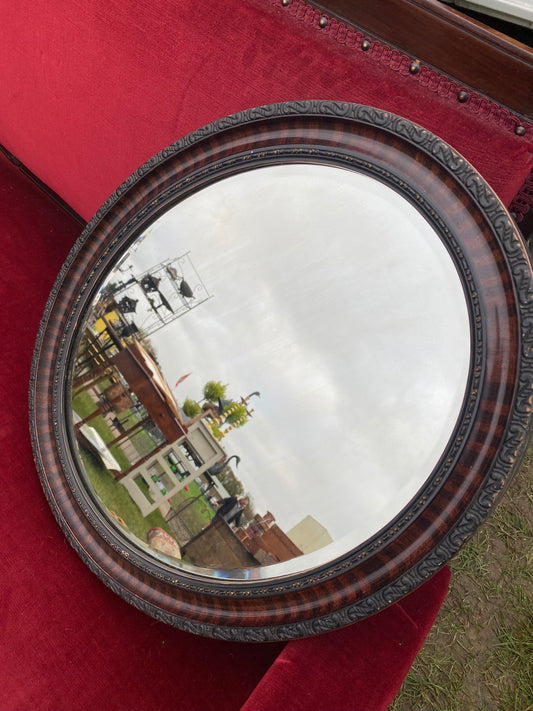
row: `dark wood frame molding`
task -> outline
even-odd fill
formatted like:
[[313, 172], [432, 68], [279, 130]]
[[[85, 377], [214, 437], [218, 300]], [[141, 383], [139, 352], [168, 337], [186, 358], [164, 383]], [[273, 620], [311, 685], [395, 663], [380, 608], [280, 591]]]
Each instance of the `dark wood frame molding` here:
[[333, 13], [389, 44], [402, 50], [419, 60], [449, 74], [460, 82], [504, 104], [513, 111], [527, 119], [533, 120], [533, 49], [486, 26], [435, 0], [325, 0], [314, 5], [324, 8], [325, 14]]
[[[35, 349], [30, 390], [31, 428], [35, 457], [47, 499], [68, 540], [102, 581], [135, 606], [162, 621], [206, 636], [247, 641], [283, 640], [324, 632], [364, 618], [400, 599], [437, 571], [470, 537], [498, 501], [521, 460], [530, 434], [533, 375], [533, 329], [525, 327], [533, 321], [532, 276], [522, 240], [508, 213], [481, 177], [448, 145], [424, 129], [387, 112], [336, 102], [300, 102], [256, 108], [211, 124], [164, 150], [134, 173], [96, 214], [69, 255], [48, 301]], [[368, 541], [330, 563], [302, 573], [251, 581], [223, 580], [195, 574], [152, 558], [125, 536], [118, 524], [106, 514], [87, 486], [73, 445], [70, 409], [70, 378], [80, 330], [96, 293], [114, 263], [155, 218], [191, 194], [230, 175], [258, 167], [290, 162], [327, 164], [366, 173], [397, 191], [423, 214], [447, 248], [463, 284], [471, 321], [471, 371], [461, 414], [440, 461], [414, 499], [391, 522]]]

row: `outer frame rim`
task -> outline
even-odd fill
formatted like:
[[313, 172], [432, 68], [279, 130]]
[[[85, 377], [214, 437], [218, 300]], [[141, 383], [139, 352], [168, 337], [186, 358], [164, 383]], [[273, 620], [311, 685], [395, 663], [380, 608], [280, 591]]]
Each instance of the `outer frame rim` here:
[[[55, 350], [67, 347], [66, 336], [50, 340], [50, 324], [63, 308], [63, 287], [76, 260], [89, 248], [88, 242], [98, 230], [109, 230], [119, 208], [135, 190], [176, 158], [203, 144], [207, 145], [221, 135], [245, 127], [279, 121], [287, 116], [290, 122], [302, 117], [333, 120], [369, 128], [403, 142], [442, 168], [458, 182], [490, 225], [512, 279], [517, 316], [524, 324], [532, 318], [530, 267], [518, 233], [504, 208], [472, 167], [451, 148], [424, 129], [391, 114], [366, 107], [330, 102], [302, 102], [263, 107], [236, 115], [210, 125], [174, 144], [150, 160], [128, 179], [95, 215], [72, 250], [52, 291], [38, 335], [32, 369], [30, 399], [32, 442], [45, 493], [57, 519], [74, 547], [89, 566], [104, 582], [134, 605], [159, 619], [179, 627], [211, 636], [229, 639], [256, 640], [289, 639], [335, 628], [376, 612], [415, 588], [445, 563], [474, 531], [489, 512], [513, 473], [527, 441], [530, 427], [531, 357], [533, 338], [523, 326], [515, 345], [520, 353], [516, 391], [513, 384], [512, 411], [492, 466], [486, 476], [491, 486], [484, 485], [446, 534], [410, 568], [397, 576], [395, 580], [371, 594], [350, 602], [345, 599], [341, 607], [331, 610], [331, 603], [323, 603], [323, 614], [313, 614], [300, 621], [294, 621], [294, 611], [285, 613], [286, 621], [256, 625], [250, 619], [244, 627], [236, 623], [242, 608], [228, 616], [234, 621], [211, 623], [203, 612], [195, 620], [189, 609], [182, 613], [169, 603], [168, 595], [182, 596], [187, 582], [174, 573], [175, 584], [156, 566], [151, 566], [152, 581], [157, 587], [163, 577], [169, 590], [143, 598], [129, 584], [130, 568], [144, 579], [148, 573], [136, 565], [127, 543], [120, 543], [105, 526], [95, 527], [91, 522], [92, 512], [78, 502], [66, 511], [66, 501], [56, 499], [56, 490], [48, 477], [49, 468], [57, 465], [57, 446], [65, 443], [57, 436], [61, 429], [61, 390], [64, 380], [56, 371], [52, 381], [43, 372], [43, 354], [46, 349], [47, 368], [51, 360], [57, 362]], [[122, 567], [117, 579], [99, 559], [103, 556], [120, 557]], [[208, 595], [227, 595], [228, 601], [236, 593], [226, 586], [224, 592], [215, 585], [208, 586]], [[50, 386], [53, 390], [51, 413], [40, 407], [50, 395]], [[192, 596], [205, 597], [200, 585], [192, 585]], [[280, 585], [275, 581], [270, 597], [280, 598]], [[357, 564], [352, 561], [346, 569], [357, 578]], [[75, 530], [80, 516], [84, 518], [82, 530]], [[88, 266], [94, 270], [98, 267], [96, 256]], [[52, 442], [56, 454], [45, 452]], [[223, 604], [219, 598], [214, 606], [218, 609]], [[311, 587], [309, 581], [299, 587]]]

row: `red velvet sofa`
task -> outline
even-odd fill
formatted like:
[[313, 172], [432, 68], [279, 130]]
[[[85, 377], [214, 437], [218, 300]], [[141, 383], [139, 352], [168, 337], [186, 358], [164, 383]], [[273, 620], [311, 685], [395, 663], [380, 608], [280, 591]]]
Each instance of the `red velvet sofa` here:
[[296, 99], [337, 99], [372, 105], [406, 116], [444, 138], [473, 163], [505, 203], [523, 218], [532, 200], [533, 127], [524, 116], [390, 45], [301, 0], [222, 0], [216, 3], [160, 0], [137, 3], [121, 0], [73, 4], [64, 0], [23, 0], [0, 6], [0, 145], [0, 220], [3, 332], [1, 442], [3, 492], [1, 606], [2, 638], [0, 706], [3, 710], [158, 709], [162, 708], [251, 711], [316, 709], [332, 705], [338, 710], [384, 711], [394, 698], [443, 601], [450, 578], [447, 567], [397, 605], [350, 627], [305, 640], [257, 645], [205, 639], [165, 626], [133, 608], [102, 584], [70, 548], [55, 521], [42, 492], [33, 461], [27, 422], [27, 394], [33, 345], [46, 300], [60, 267], [85, 222], [132, 171], [168, 144], [208, 122], [249, 107]]

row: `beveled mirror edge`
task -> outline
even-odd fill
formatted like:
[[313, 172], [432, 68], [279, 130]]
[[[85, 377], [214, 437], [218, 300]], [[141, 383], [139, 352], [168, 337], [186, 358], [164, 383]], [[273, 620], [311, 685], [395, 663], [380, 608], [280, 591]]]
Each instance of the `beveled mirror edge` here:
[[[506, 434], [490, 476], [490, 485], [478, 493], [463, 518], [422, 561], [378, 594], [315, 619], [290, 624], [235, 628], [194, 621], [163, 610], [141, 598], [123, 583], [118, 583], [104, 571], [87, 550], [87, 539], [81, 543], [64, 518], [64, 512], [47, 479], [47, 469], [51, 462], [57, 464], [56, 456], [42, 450], [36, 421], [39, 408], [43, 401], [37, 382], [41, 362], [40, 353], [50, 345], [45, 336], [49, 319], [61, 298], [61, 287], [74, 260], [95, 228], [105, 219], [122, 196], [156, 166], [161, 165], [168, 158], [219, 131], [253, 121], [263, 121], [272, 117], [306, 115], [319, 117], [324, 115], [363, 122], [400, 136], [429, 153], [447, 169], [460, 159], [454, 151], [427, 132], [396, 116], [368, 108], [331, 102], [301, 102], [258, 108], [223, 120], [204, 128], [161, 152], [126, 181], [98, 212], [78, 240], [61, 271], [50, 297], [39, 332], [32, 369], [30, 393], [31, 428], [36, 461], [47, 497], [57, 519], [70, 541], [85, 561], [107, 584], [146, 612], [177, 626], [204, 634], [231, 639], [285, 639], [314, 633], [343, 625], [377, 611], [420, 584], [446, 562], [473, 533], [501, 495], [510, 478], [509, 465], [514, 469], [524, 449], [530, 427], [531, 363], [531, 336], [524, 330], [520, 346], [522, 350], [521, 371], [517, 379], [516, 406], [506, 428]], [[461, 170], [465, 188], [491, 222], [505, 250], [515, 281], [516, 294], [522, 319], [531, 318], [531, 286], [530, 269], [517, 233], [510, 220], [477, 173], [462, 162]], [[57, 439], [62, 414], [57, 404], [61, 402], [60, 381], [56, 373], [54, 380], [53, 406], [46, 426], [54, 430], [52, 437]], [[96, 533], [117, 555], [122, 564], [130, 552], [108, 536], [104, 526]], [[262, 594], [277, 595], [276, 590], [268, 592], [263, 589]], [[210, 585], [209, 594], [215, 594]], [[82, 508], [86, 502], [78, 501]]]

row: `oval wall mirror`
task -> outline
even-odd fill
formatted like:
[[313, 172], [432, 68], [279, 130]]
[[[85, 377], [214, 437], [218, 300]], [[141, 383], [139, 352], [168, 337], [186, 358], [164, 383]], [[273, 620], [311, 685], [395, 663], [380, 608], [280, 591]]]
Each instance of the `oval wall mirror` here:
[[206, 635], [241, 640], [287, 639], [329, 630], [368, 616], [406, 595], [442, 566], [476, 530], [505, 488], [527, 443], [530, 423], [531, 369], [531, 272], [521, 239], [504, 207], [470, 165], [443, 141], [405, 119], [367, 107], [339, 103], [311, 102], [263, 107], [221, 120], [172, 145], [137, 171], [97, 213], [70, 254], [50, 297], [37, 342], [31, 383], [31, 421], [36, 459], [46, 495], [69, 540], [94, 572], [125, 599], [164, 622]]

